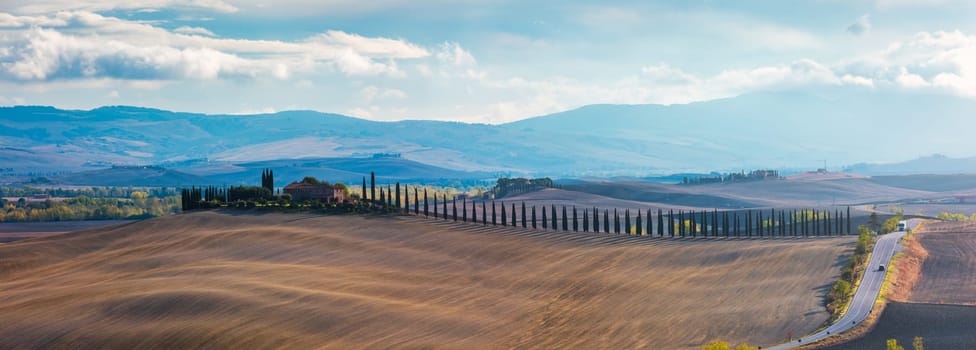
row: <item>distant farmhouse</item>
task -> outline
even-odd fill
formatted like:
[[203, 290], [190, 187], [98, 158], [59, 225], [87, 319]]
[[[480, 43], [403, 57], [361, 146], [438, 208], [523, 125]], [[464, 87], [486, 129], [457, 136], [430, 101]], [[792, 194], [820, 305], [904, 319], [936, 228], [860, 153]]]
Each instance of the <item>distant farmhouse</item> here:
[[339, 203], [346, 200], [345, 191], [340, 187], [325, 183], [294, 182], [284, 187], [284, 193], [291, 195], [292, 199], [296, 201], [311, 200], [317, 200], [329, 203]]

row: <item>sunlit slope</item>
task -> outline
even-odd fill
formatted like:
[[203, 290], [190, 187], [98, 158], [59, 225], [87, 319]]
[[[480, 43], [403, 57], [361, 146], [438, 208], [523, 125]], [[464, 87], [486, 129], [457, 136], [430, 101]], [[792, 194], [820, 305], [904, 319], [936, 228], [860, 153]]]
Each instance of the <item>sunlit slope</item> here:
[[814, 329], [826, 319], [821, 297], [839, 271], [838, 262], [850, 247], [850, 238], [807, 240], [676, 240], [615, 238], [593, 234], [551, 233], [434, 222], [413, 218], [248, 214], [240, 212], [203, 212], [138, 222], [116, 227], [0, 245], [0, 347], [109, 348], [426, 348], [696, 348], [712, 338], [767, 344], [783, 339], [789, 331], [799, 335]]

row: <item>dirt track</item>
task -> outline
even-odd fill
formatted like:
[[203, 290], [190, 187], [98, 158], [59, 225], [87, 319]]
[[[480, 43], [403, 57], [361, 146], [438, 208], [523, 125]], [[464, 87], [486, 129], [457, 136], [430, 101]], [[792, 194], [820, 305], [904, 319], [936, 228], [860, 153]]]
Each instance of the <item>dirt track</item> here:
[[557, 233], [427, 222], [413, 218], [379, 218], [202, 212], [154, 219], [117, 227], [0, 245], [0, 336], [4, 347], [154, 348], [311, 348], [603, 348], [696, 349], [713, 338], [770, 345], [785, 337], [788, 331], [801, 335], [824, 323], [823, 295], [836, 277], [853, 238], [749, 240], [691, 240], [615, 238], [590, 234]]

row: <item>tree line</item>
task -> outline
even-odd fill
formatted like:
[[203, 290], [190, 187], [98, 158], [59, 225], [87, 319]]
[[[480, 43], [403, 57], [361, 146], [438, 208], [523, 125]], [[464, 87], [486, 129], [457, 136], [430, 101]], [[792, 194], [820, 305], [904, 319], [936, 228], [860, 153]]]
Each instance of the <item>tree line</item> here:
[[435, 219], [537, 229], [546, 229], [559, 231], [598, 232], [643, 236], [694, 237], [764, 237], [787, 236], [827, 236], [851, 234], [851, 209], [822, 210], [818, 209], [779, 209], [734, 211], [702, 210], [646, 210], [614, 209], [592, 207], [580, 208], [573, 206], [529, 206], [524, 202], [484, 201], [471, 201], [463, 197], [449, 197], [445, 194], [430, 196], [426, 188], [420, 193], [419, 186], [413, 187], [413, 205], [409, 199], [411, 195], [410, 187], [396, 183], [395, 187], [379, 188], [378, 198], [376, 194], [375, 178], [371, 176], [370, 190], [367, 194], [364, 177], [363, 198], [403, 213], [409, 213]]
[[0, 222], [35, 222], [58, 221], [97, 220], [137, 219], [161, 216], [178, 212], [180, 199], [176, 196], [162, 197], [151, 197], [147, 192], [139, 191], [133, 191], [125, 198], [95, 198], [82, 195], [62, 200], [28, 201], [22, 199], [15, 201], [8, 201], [4, 200], [0, 209]]
[[148, 197], [157, 198], [162, 198], [175, 196], [180, 193], [174, 188], [150, 188], [114, 187], [104, 187], [66, 188], [42, 188], [26, 186], [24, 187], [0, 187], [0, 197], [21, 198], [26, 198], [38, 195], [47, 195], [53, 197], [68, 198], [81, 196], [85, 196], [89, 198], [129, 198], [133, 192], [139, 192], [147, 194]]
[[[742, 211], [694, 210], [640, 210], [550, 205], [546, 206], [528, 205], [524, 202], [484, 201], [472, 201], [463, 196], [429, 193], [426, 187], [395, 184], [377, 185], [375, 172], [371, 172], [368, 181], [364, 175], [355, 205], [360, 211], [411, 214], [428, 218], [474, 223], [483, 225], [504, 226], [563, 231], [609, 233], [642, 236], [675, 237], [728, 237], [827, 236], [852, 234], [851, 208], [830, 210], [814, 209], [749, 209]], [[273, 180], [273, 172], [267, 169], [262, 175], [262, 187], [194, 188], [183, 190], [184, 208], [188, 210], [211, 207], [207, 203], [213, 198], [219, 203], [258, 199], [272, 202], [276, 198], [266, 185]], [[505, 179], [498, 182], [508, 187], [513, 185], [551, 186], [551, 179]]]

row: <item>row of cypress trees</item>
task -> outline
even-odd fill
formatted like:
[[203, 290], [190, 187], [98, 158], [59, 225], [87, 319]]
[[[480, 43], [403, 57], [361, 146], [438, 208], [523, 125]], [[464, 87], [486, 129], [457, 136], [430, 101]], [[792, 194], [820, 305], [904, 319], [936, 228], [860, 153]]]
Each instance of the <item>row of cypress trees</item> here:
[[439, 198], [436, 194], [431, 201], [425, 188], [422, 203], [415, 198], [414, 213], [418, 215], [422, 204], [424, 217], [437, 219], [479, 223], [483, 225], [494, 225], [562, 231], [600, 232], [643, 236], [696, 237], [764, 237], [787, 236], [827, 236], [852, 234], [850, 207], [845, 210], [791, 209], [750, 210], [742, 211], [711, 211], [657, 210], [656, 215], [652, 210], [636, 211], [632, 214], [628, 208], [621, 213], [618, 209], [601, 209], [595, 207], [580, 209], [574, 206], [562, 206], [560, 211], [554, 204], [547, 207], [527, 206], [524, 201], [519, 204], [512, 202], [509, 207], [503, 202], [482, 202], [479, 210], [476, 202], [471, 202], [470, 208], [467, 200], [457, 201], [444, 195]]

